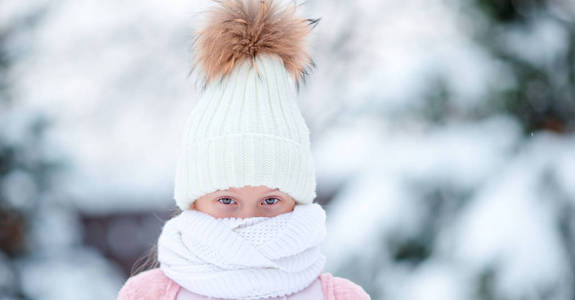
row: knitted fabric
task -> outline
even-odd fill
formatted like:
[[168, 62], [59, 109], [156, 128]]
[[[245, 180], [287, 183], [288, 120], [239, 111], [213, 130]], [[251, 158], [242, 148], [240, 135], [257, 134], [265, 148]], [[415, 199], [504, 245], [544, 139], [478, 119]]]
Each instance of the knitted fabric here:
[[198, 198], [208, 193], [233, 187], [254, 186], [264, 185], [270, 188], [277, 188], [293, 197], [295, 201], [301, 204], [312, 203], [316, 195], [316, 181], [312, 155], [310, 147], [309, 130], [297, 105], [294, 80], [285, 68], [281, 59], [275, 55], [260, 55], [256, 57], [255, 66], [251, 66], [247, 61], [236, 67], [230, 75], [220, 80], [215, 80], [209, 83], [187, 120], [181, 143], [181, 149], [176, 167], [174, 195], [177, 204], [182, 210], [189, 209], [191, 204]]
[[197, 294], [212, 297], [228, 299], [255, 299], [284, 296], [301, 291], [320, 275], [326, 260], [319, 247], [326, 234], [325, 221], [325, 212], [321, 206], [315, 203], [303, 205], [296, 205], [293, 211], [272, 217], [232, 218], [215, 218], [205, 213], [194, 210], [187, 210], [165, 223], [158, 242], [158, 260], [162, 271], [170, 278], [186, 289]]

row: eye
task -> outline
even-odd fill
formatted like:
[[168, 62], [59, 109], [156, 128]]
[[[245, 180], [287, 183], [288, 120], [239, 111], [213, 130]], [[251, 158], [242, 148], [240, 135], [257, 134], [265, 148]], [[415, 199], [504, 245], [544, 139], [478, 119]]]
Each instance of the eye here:
[[269, 205], [273, 205], [279, 202], [280, 200], [280, 199], [273, 197], [269, 197], [271, 198], [266, 198], [264, 201], [265, 204]]
[[235, 202], [234, 200], [228, 197], [223, 197], [218, 199], [219, 202], [225, 205], [229, 205], [233, 203], [234, 202]]

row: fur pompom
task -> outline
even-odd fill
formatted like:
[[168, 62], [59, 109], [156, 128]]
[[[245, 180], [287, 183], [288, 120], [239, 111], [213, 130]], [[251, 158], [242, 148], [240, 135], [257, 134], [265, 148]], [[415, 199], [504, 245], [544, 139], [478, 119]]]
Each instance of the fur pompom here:
[[286, 69], [293, 74], [297, 82], [305, 76], [314, 64], [305, 47], [305, 39], [307, 35], [320, 19], [303, 19], [295, 16], [295, 5], [281, 7], [272, 0], [212, 0], [218, 3], [208, 12], [206, 25], [197, 32], [194, 41], [195, 68], [200, 68], [203, 74], [205, 84], [218, 77], [226, 77], [240, 61], [249, 60], [253, 68], [256, 55], [265, 54], [275, 54], [281, 57]]

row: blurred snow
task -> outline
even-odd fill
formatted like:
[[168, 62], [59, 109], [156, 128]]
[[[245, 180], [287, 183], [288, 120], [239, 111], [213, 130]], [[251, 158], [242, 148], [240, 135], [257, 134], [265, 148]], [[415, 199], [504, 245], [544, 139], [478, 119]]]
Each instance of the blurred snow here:
[[55, 256], [65, 251], [71, 247], [81, 245], [81, 235], [82, 225], [77, 218], [79, 217], [67, 208], [57, 205], [43, 205], [37, 208], [37, 212], [34, 216], [34, 222], [30, 231], [29, 240], [30, 246], [38, 253], [42, 253]]
[[[8, 293], [13, 294], [16, 289], [17, 280], [16, 275], [14, 271], [9, 262], [9, 259], [4, 253], [0, 252], [0, 290], [8, 294]], [[4, 296], [0, 294], [0, 297]]]
[[[445, 268], [472, 268], [457, 274], [485, 271], [493, 265], [501, 272], [496, 282], [498, 291], [511, 299], [519, 299], [549, 289], [564, 295], [570, 295], [565, 288], [573, 277], [565, 262], [569, 260], [556, 227], [558, 218], [557, 203], [565, 192], [569, 200], [575, 199], [573, 187], [575, 135], [568, 138], [546, 134], [536, 135], [526, 142], [521, 141], [518, 124], [508, 117], [495, 117], [479, 123], [467, 124], [453, 124], [433, 130], [418, 133], [389, 130], [378, 130], [373, 126], [346, 126], [346, 139], [333, 134], [326, 134], [316, 149], [318, 171], [325, 177], [332, 173], [336, 182], [346, 169], [352, 179], [333, 200], [333, 204], [327, 205], [329, 233], [324, 248], [329, 257], [327, 269], [338, 270], [353, 254], [374, 252], [374, 240], [387, 240], [396, 236], [410, 236], [420, 227], [423, 214], [421, 203], [414, 193], [413, 181], [452, 186], [459, 190], [470, 191], [474, 196], [459, 217], [441, 233], [435, 251], [438, 260], [432, 259], [434, 267], [444, 270], [437, 274], [423, 266], [393, 284], [414, 291], [396, 296], [392, 290], [385, 294], [391, 299], [419, 299], [424, 295], [435, 295], [439, 299], [467, 299], [460, 295], [471, 292], [461, 288], [458, 276], [445, 274]], [[391, 259], [385, 248], [377, 248], [380, 259], [389, 263]], [[556, 186], [546, 184], [545, 178], [550, 176]], [[380, 273], [393, 276], [383, 265]]]
[[312, 127], [320, 129], [332, 126], [335, 118], [345, 117], [356, 118], [358, 112], [378, 112], [380, 116], [392, 120], [400, 113], [407, 114], [425, 104], [422, 95], [428, 91], [430, 80], [437, 76], [444, 77], [453, 94], [450, 99], [458, 110], [468, 111], [482, 101], [489, 86], [504, 86], [512, 80], [498, 62], [477, 47], [468, 35], [469, 21], [454, 10], [453, 2], [415, 0], [403, 1], [399, 4], [392, 1], [369, 1], [363, 0], [350, 5], [345, 2], [311, 2], [303, 7], [309, 7], [309, 15], [322, 18], [314, 33], [312, 52], [318, 67], [309, 79], [310, 84], [302, 92], [302, 106]]
[[[417, 205], [413, 201], [408, 180], [413, 180], [453, 184], [467, 191], [480, 185], [501, 170], [501, 166], [512, 155], [519, 138], [519, 129], [512, 119], [504, 117], [497, 117], [478, 124], [453, 124], [433, 131], [411, 132], [399, 132], [393, 129], [379, 130], [368, 123], [355, 126], [347, 126], [342, 136], [330, 133], [326, 134], [316, 145], [315, 154], [318, 175], [328, 181], [338, 182], [341, 177], [348, 176], [354, 178], [328, 207], [329, 213], [328, 222], [333, 219], [330, 228], [339, 234], [327, 238], [333, 238], [333, 245], [327, 248], [337, 250], [338, 255], [345, 256], [345, 251], [335, 246], [351, 239], [350, 245], [364, 245], [372, 238], [373, 230], [363, 227], [361, 232], [351, 224], [388, 230], [395, 228], [406, 230], [408, 223], [418, 219], [411, 217], [418, 212]], [[335, 132], [340, 130], [334, 127]]]
[[95, 249], [89, 248], [82, 245], [82, 225], [78, 219], [77, 213], [62, 205], [49, 199], [43, 199], [40, 206], [36, 208], [27, 241], [29, 248], [34, 250], [28, 255], [13, 259], [23, 293], [30, 299], [71, 299], [115, 299], [123, 280], [120, 270], [111, 263]]
[[[323, 18], [312, 34], [312, 52], [317, 68], [300, 91], [300, 105], [310, 127], [319, 187], [339, 191], [327, 206], [328, 235], [323, 247], [328, 257], [328, 271], [342, 270], [357, 258], [356, 265], [376, 268], [375, 273], [361, 272], [383, 299], [473, 299], [478, 278], [493, 269], [499, 272], [493, 280], [500, 299], [535, 299], [540, 291], [552, 290], [556, 299], [572, 299], [570, 259], [559, 228], [561, 202], [575, 203], [575, 135], [536, 134], [526, 140], [516, 119], [506, 115], [463, 119], [486, 100], [488, 90], [505, 90], [518, 84], [508, 68], [477, 45], [468, 34], [474, 28], [455, 1], [358, 1], [352, 4], [342, 1], [308, 1], [303, 7], [306, 16]], [[50, 199], [39, 211], [29, 240], [39, 255], [19, 262], [26, 294], [32, 299], [114, 299], [122, 281], [117, 270], [93, 249], [82, 247], [77, 211], [94, 214], [163, 209], [173, 206], [172, 192], [175, 161], [185, 120], [199, 92], [189, 77], [191, 31], [209, 0], [71, 1], [3, 1], [0, 13], [0, 31], [23, 18], [31, 11], [44, 11], [37, 26], [27, 26], [5, 42], [13, 61], [11, 68], [11, 88], [21, 110], [0, 109], [0, 138], [9, 143], [21, 143], [31, 117], [42, 113], [53, 120], [43, 155], [68, 158], [68, 169], [57, 177], [58, 199]], [[441, 187], [465, 196], [451, 217], [443, 218], [429, 256], [417, 266], [397, 261], [387, 243], [398, 238], [416, 238], [430, 217], [443, 217], [440, 210], [429, 212], [432, 200], [424, 194], [429, 187]], [[567, 35], [558, 24], [542, 20], [527, 30], [500, 36], [501, 42], [514, 50], [519, 58], [549, 66], [555, 57], [565, 53]], [[429, 125], [410, 112], [426, 109], [430, 83], [445, 83], [454, 118], [443, 124]], [[24, 173], [10, 172], [2, 188], [9, 203], [17, 208], [35, 204], [38, 194]], [[119, 242], [131, 232], [152, 231], [129, 222], [116, 222], [107, 238], [116, 252], [134, 256], [137, 251], [132, 244]], [[567, 18], [575, 11], [570, 1], [552, 1], [555, 12]], [[8, 285], [12, 275], [0, 259], [0, 286]]]
[[390, 287], [391, 299], [407, 299], [418, 300], [433, 299], [452, 300], [471, 299], [473, 295], [469, 292], [473, 289], [468, 275], [466, 276], [465, 272], [452, 265], [447, 262], [435, 260], [422, 266], [412, 274], [406, 278], [399, 286]]
[[[556, 226], [559, 218], [557, 210], [561, 189], [546, 186], [544, 177], [550, 175], [546, 172], [554, 172], [553, 166], [563, 153], [571, 152], [575, 144], [575, 136], [567, 143], [560, 138], [545, 134], [534, 137], [498, 176], [493, 176], [462, 214], [455, 231], [456, 236], [453, 242], [454, 254], [462, 261], [475, 268], [482, 268], [496, 264], [501, 276], [497, 285], [503, 295], [516, 299], [529, 295], [536, 296], [539, 291], [546, 289], [558, 291], [567, 283], [572, 282], [572, 276], [566, 263], [569, 259]], [[570, 194], [569, 199], [575, 199], [575, 194]]]
[[13, 52], [28, 52], [29, 56], [16, 62], [14, 69], [20, 78], [14, 87], [21, 101], [28, 106], [40, 108], [56, 120], [49, 140], [54, 141], [54, 151], [70, 158], [73, 168], [61, 178], [62, 184], [79, 209], [104, 211], [153, 207], [164, 207], [171, 204], [171, 189], [177, 141], [186, 113], [196, 97], [186, 77], [189, 68], [186, 37], [191, 33], [188, 25], [192, 4], [185, 1], [170, 1], [168, 5], [157, 1], [140, 1], [137, 6], [130, 2], [90, 1], [63, 1], [51, 6], [41, 25], [29, 33], [18, 36], [9, 44]]
[[9, 173], [4, 180], [0, 189], [4, 191], [4, 196], [7, 202], [13, 207], [24, 210], [25, 209], [31, 209], [35, 203], [34, 199], [38, 194], [37, 188], [35, 184], [28, 174], [20, 170], [16, 170]]
[[567, 55], [569, 34], [561, 25], [556, 22], [542, 17], [539, 21], [531, 25], [527, 28], [518, 28], [501, 38], [506, 47], [512, 49], [515, 56], [525, 59], [535, 65], [539, 65], [551, 67], [555, 61], [557, 56]]
[[102, 256], [93, 250], [85, 249], [71, 249], [55, 257], [40, 257], [25, 260], [19, 263], [23, 286], [23, 290], [30, 299], [45, 300], [70, 300], [93, 299], [116, 299], [117, 293], [121, 286], [122, 279], [119, 275], [118, 270], [112, 268]]

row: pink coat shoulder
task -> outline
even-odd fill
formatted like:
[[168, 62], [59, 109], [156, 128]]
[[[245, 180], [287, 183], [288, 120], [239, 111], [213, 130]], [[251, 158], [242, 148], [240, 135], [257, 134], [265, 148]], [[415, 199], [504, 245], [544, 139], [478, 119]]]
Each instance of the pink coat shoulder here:
[[[180, 289], [179, 285], [170, 279], [159, 269], [155, 268], [147, 271], [142, 272], [128, 279], [119, 292], [117, 300], [175, 300]], [[370, 296], [358, 285], [347, 279], [334, 276], [330, 273], [325, 272], [320, 275], [320, 279], [325, 300], [371, 300]]]
[[117, 300], [154, 300], [165, 299], [174, 300], [180, 288], [177, 284], [167, 277], [164, 274], [159, 268], [152, 269], [142, 272], [128, 279], [119, 292]]
[[358, 285], [347, 279], [339, 277], [334, 276], [330, 273], [327, 272], [320, 275], [320, 279], [322, 283], [322, 288], [324, 295], [325, 300], [371, 300], [370, 296], [364, 291], [362, 287]]

